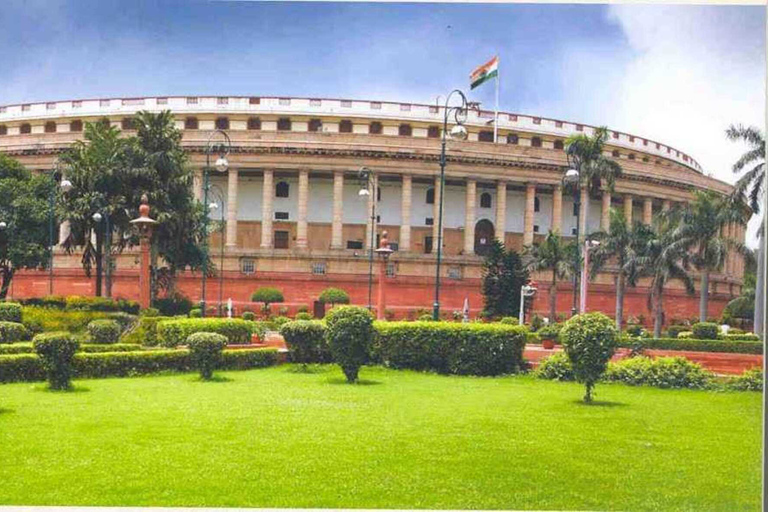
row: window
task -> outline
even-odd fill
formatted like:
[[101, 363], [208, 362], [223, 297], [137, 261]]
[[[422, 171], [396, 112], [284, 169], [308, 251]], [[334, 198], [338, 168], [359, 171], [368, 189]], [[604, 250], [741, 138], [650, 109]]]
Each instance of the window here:
[[577, 228], [575, 227], [574, 226], [571, 230], [571, 235], [575, 236], [577, 233]]
[[629, 136], [629, 140], [630, 142], [634, 142], [635, 141], [635, 137], [633, 136]]
[[249, 105], [259, 105], [260, 103], [260, 98], [258, 97], [250, 97], [249, 100]]
[[412, 134], [412, 129], [411, 125], [407, 124], [400, 124], [399, 127], [398, 132], [399, 136], [411, 136]]
[[564, 148], [564, 142], [561, 140], [555, 140], [554, 143], [554, 149], [561, 150], [565, 149]]
[[321, 132], [322, 130], [322, 123], [320, 119], [310, 119], [309, 123], [308, 124], [308, 131], [311, 132]]
[[281, 220], [285, 221], [289, 220], [289, 212], [277, 211], [274, 214], [275, 221], [276, 220]]
[[279, 105], [284, 106], [292, 105], [291, 104], [291, 99], [289, 98], [280, 98], [279, 101]]
[[411, 105], [409, 104], [401, 104], [400, 107], [400, 111], [410, 111], [411, 109]]
[[322, 102], [321, 99], [310, 99], [310, 106], [315, 107], [317, 107], [322, 106]]
[[578, 216], [579, 214], [579, 206], [577, 203], [573, 203], [572, 208], [572, 215], [574, 216]]
[[226, 117], [220, 117], [216, 119], [215, 124], [216, 129], [221, 130], [228, 130], [230, 126], [229, 119]]
[[519, 138], [517, 134], [508, 134], [507, 137], [507, 143], [510, 144], [517, 145], [519, 142]]
[[226, 97], [218, 97], [217, 100], [217, 105], [227, 105], [228, 103], [228, 98]]
[[77, 100], [72, 102], [72, 108], [81, 108], [82, 106], [82, 102], [81, 100]]
[[363, 249], [363, 242], [358, 240], [348, 240], [346, 245], [347, 249]]
[[620, 152], [617, 150], [613, 150], [612, 152], [612, 156], [616, 158], [620, 158]]
[[542, 147], [542, 141], [540, 137], [533, 137], [531, 140], [531, 146], [534, 147]]
[[57, 130], [57, 126], [55, 122], [53, 121], [49, 121], [45, 123], [44, 128], [44, 132], [47, 133], [55, 133]]
[[[31, 105], [27, 104], [23, 105], [22, 106], [22, 110], [23, 112], [30, 111]], [[104, 101], [103, 99], [102, 101]], [[107, 104], [108, 106], [108, 103]]]
[[481, 142], [493, 142], [493, 132], [491, 131], [486, 130], [484, 131], [480, 131], [478, 134], [478, 140]]
[[347, 108], [351, 108], [352, 107], [352, 103], [351, 100], [342, 100], [341, 103], [341, 107]]
[[492, 201], [491, 197], [491, 193], [485, 192], [481, 194], [480, 199], [480, 207], [483, 208], [491, 208]]
[[618, 139], [619, 137], [619, 133], [615, 131], [613, 133], [613, 137], [614, 139]]
[[433, 226], [434, 224], [434, 218], [432, 217], [429, 217], [425, 218], [425, 225], [428, 226]]
[[440, 134], [440, 130], [438, 126], [433, 125], [428, 127], [428, 132], [427, 134], [428, 138], [438, 138]]
[[144, 99], [142, 98], [130, 98], [126, 99], [122, 99], [121, 104], [124, 106], [139, 106], [144, 105]]
[[73, 120], [70, 124], [70, 131], [73, 132], [82, 132], [83, 130], [83, 122], [80, 120]]
[[644, 139], [643, 140], [643, 145], [646, 146], [648, 145], [648, 140]]
[[382, 134], [383, 128], [382, 129], [382, 124], [379, 122], [372, 122], [370, 125], [369, 129], [369, 133], [372, 134]]
[[381, 195], [382, 197], [381, 191], [381, 187], [377, 186], [376, 188], [377, 202], [380, 202], [381, 200]]
[[274, 249], [289, 249], [289, 232], [282, 230], [276, 230], [274, 233]]
[[[382, 106], [383, 105], [379, 102], [371, 102], [370, 107], [372, 109], [376, 110], [380, 110]], [[344, 106], [343, 104], [342, 102], [342, 106]], [[351, 105], [352, 104], [348, 105], [351, 106]]]
[[46, 109], [48, 110], [52, 110], [56, 108], [56, 103], [54, 102], [50, 102], [46, 104]]
[[393, 261], [389, 261], [387, 262], [386, 273], [386, 277], [395, 277], [396, 273], [396, 265]]
[[289, 198], [289, 192], [290, 188], [288, 183], [284, 181], [281, 181], [276, 184], [276, 188], [275, 197]]
[[509, 120], [513, 122], [516, 122], [518, 120], [518, 116], [515, 114], [510, 114], [509, 116]]
[[453, 266], [448, 268], [447, 272], [447, 276], [449, 279], [456, 280], [461, 280], [462, 278], [462, 271], [461, 267], [457, 266]]
[[534, 117], [533, 120], [533, 124], [540, 125], [541, 123], [541, 118], [537, 117]]
[[576, 127], [576, 131], [583, 131], [583, 125], [579, 124], [577, 124]]
[[25, 123], [20, 126], [20, 133], [23, 134], [27, 134], [31, 133], [31, 126], [29, 123]]
[[635, 154], [629, 154], [628, 156], [629, 160], [635, 160]]
[[240, 267], [241, 273], [246, 274], [255, 274], [255, 260], [251, 258], [243, 258], [240, 262]]
[[197, 130], [199, 125], [198, 120], [196, 117], [187, 117], [185, 120], [184, 124], [184, 128], [187, 130]]
[[540, 210], [540, 201], [539, 197], [534, 197], [534, 212], [539, 212]]
[[556, 121], [555, 124], [557, 128], [562, 128], [563, 126], [563, 122], [561, 121]]
[[5, 125], [0, 125], [0, 136], [8, 135], [7, 134], [7, 126]]
[[352, 133], [353, 131], [353, 124], [351, 120], [341, 120], [339, 124], [339, 132], [342, 133]]
[[156, 100], [156, 104], [161, 105], [167, 105], [168, 101], [168, 98], [157, 98]]
[[439, 107], [437, 106], [429, 106], [429, 113], [431, 114], [435, 114], [439, 113]]
[[534, 225], [533, 227], [533, 231], [534, 233], [538, 233], [539, 231], [539, 225]]
[[100, 107], [109, 107], [110, 105], [110, 100], [108, 99], [101, 99], [100, 102]]
[[314, 275], [325, 275], [327, 266], [326, 267], [326, 262], [313, 262], [311, 265], [311, 273]]
[[433, 188], [429, 188], [426, 192], [426, 204], [434, 204], [435, 202], [435, 189]]
[[643, 157], [642, 161], [645, 163], [648, 163], [649, 162], [649, 158], [647, 157]]
[[248, 119], [247, 125], [247, 129], [250, 130], [261, 130], [261, 122], [260, 118], [255, 118], [253, 117]]
[[277, 127], [278, 131], [290, 131], [291, 129], [291, 122], [290, 118], [279, 118], [277, 122]]
[[432, 253], [433, 249], [433, 237], [431, 236], [425, 236], [424, 239], [424, 254], [428, 254]]
[[121, 126], [122, 130], [133, 130], [135, 129], [134, 125], [134, 121], [133, 118], [123, 118], [121, 121]]

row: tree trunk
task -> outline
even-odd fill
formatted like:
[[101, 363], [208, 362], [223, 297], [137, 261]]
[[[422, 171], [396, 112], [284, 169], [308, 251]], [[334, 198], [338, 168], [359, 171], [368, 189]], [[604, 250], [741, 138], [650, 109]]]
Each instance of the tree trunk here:
[[103, 237], [99, 234], [97, 229], [96, 236], [96, 252], [95, 256], [96, 262], [96, 275], [95, 292], [95, 296], [100, 297], [102, 296], [102, 286], [103, 264]]
[[708, 317], [708, 306], [709, 284], [709, 272], [705, 270], [701, 272], [701, 276], [700, 283], [701, 281], [700, 291], [700, 322], [706, 322]]
[[757, 268], [757, 278], [755, 292], [754, 321], [753, 328], [753, 332], [762, 338], [765, 320], [765, 300], [764, 296], [765, 290], [765, 274], [766, 270], [765, 261], [765, 256], [766, 233], [759, 241], [759, 246]]
[[8, 292], [14, 273], [13, 269], [7, 268], [2, 269], [2, 282], [0, 285], [0, 300], [6, 300]]
[[622, 271], [618, 273], [616, 280], [616, 302], [615, 317], [616, 327], [619, 332], [622, 330], [623, 322], [624, 288], [625, 290], [625, 277]]
[[663, 305], [662, 291], [657, 287], [654, 302], [654, 338], [660, 338], [663, 321], [663, 314], [662, 303]]
[[105, 296], [111, 299], [112, 295], [112, 269], [111, 238], [111, 233], [107, 233], [105, 236], [104, 253], [107, 257], [105, 259], [106, 268], [104, 269], [105, 275], [104, 283], [105, 289]]
[[549, 292], [550, 296], [550, 323], [556, 323], [556, 310], [557, 292], [557, 288], [556, 273], [553, 269], [553, 274], [552, 281]]

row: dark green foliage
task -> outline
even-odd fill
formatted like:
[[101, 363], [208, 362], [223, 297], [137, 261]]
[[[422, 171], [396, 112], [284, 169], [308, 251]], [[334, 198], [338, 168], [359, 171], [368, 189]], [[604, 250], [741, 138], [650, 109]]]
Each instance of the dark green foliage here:
[[137, 302], [125, 299], [112, 299], [104, 297], [67, 296], [65, 300], [67, 310], [113, 312], [120, 311], [134, 315], [138, 314], [139, 310], [139, 306]]
[[635, 337], [641, 337], [644, 331], [643, 325], [630, 324], [626, 326], [625, 332], [628, 336]]
[[588, 313], [572, 317], [565, 323], [560, 333], [560, 339], [571, 362], [577, 380], [585, 384], [586, 390], [584, 401], [588, 403], [592, 402], [592, 392], [595, 384], [600, 378], [614, 353], [617, 346], [617, 333], [613, 321], [603, 313]]
[[667, 329], [666, 337], [672, 338], [676, 338], [680, 332], [690, 331], [690, 327], [683, 325], [670, 325]]
[[167, 347], [175, 347], [186, 342], [189, 335], [199, 332], [206, 332], [222, 334], [227, 338], [228, 344], [249, 344], [254, 328], [254, 322], [238, 319], [223, 319], [215, 318], [183, 319], [167, 320], [160, 322], [157, 327], [158, 338], [161, 345]]
[[150, 347], [159, 345], [159, 340], [157, 334], [157, 326], [159, 322], [171, 319], [170, 317], [154, 316], [141, 316], [138, 321], [138, 325], [135, 330], [123, 338], [123, 342], [139, 343]]
[[727, 304], [723, 314], [733, 318], [750, 319], [754, 318], [754, 296], [745, 296], [738, 297], [732, 300]]
[[338, 304], [349, 304], [350, 298], [347, 292], [338, 288], [330, 287], [323, 290], [319, 296], [318, 300], [325, 304], [331, 304], [332, 306]]
[[121, 333], [121, 328], [117, 321], [109, 319], [100, 319], [89, 322], [87, 329], [92, 343], [101, 344], [113, 344], [117, 342]]
[[[122, 352], [135, 351], [141, 349], [135, 344], [123, 343], [107, 344], [109, 345], [99, 344], [89, 344], [85, 343], [79, 345], [78, 352], [94, 353], [99, 352]], [[31, 354], [35, 352], [32, 342], [20, 342], [6, 345], [0, 345], [0, 355], [21, 354]]]
[[192, 364], [199, 371], [201, 379], [206, 380], [211, 380], [214, 372], [217, 368], [220, 362], [222, 352], [227, 343], [227, 338], [221, 334], [206, 332], [198, 332], [192, 334], [187, 338], [186, 343], [190, 351]]
[[326, 328], [324, 323], [320, 321], [308, 320], [298, 320], [285, 323], [280, 327], [279, 331], [285, 340], [287, 346], [290, 351], [292, 361], [302, 364], [315, 363], [330, 362], [330, 352], [325, 337]]
[[368, 361], [373, 337], [373, 319], [371, 313], [365, 308], [353, 306], [342, 306], [333, 309], [326, 317], [327, 329], [326, 333], [333, 359], [341, 368], [349, 382], [353, 383], [357, 381], [360, 367]]
[[160, 311], [156, 308], [151, 307], [145, 309], [140, 312], [140, 316], [145, 317], [155, 317], [160, 316]]
[[705, 389], [711, 386], [712, 374], [704, 370], [699, 364], [682, 357], [661, 357], [653, 359], [646, 357], [633, 357], [609, 364], [605, 376], [605, 381], [616, 381], [631, 385], [645, 385], [663, 388], [680, 388]]
[[507, 316], [500, 319], [499, 322], [503, 324], [510, 325], [519, 325], [519, 318], [517, 317], [511, 316]]
[[9, 322], [22, 323], [22, 308], [21, 304], [17, 303], [9, 302], [0, 302], [0, 321]]
[[0, 321], [0, 344], [13, 343], [21, 341], [28, 340], [30, 336], [29, 330], [21, 323], [5, 321]]
[[569, 381], [574, 381], [575, 377], [570, 360], [565, 352], [558, 352], [540, 361], [538, 366], [533, 374], [538, 378], [550, 380]]
[[698, 339], [703, 339], [712, 340], [717, 339], [720, 332], [720, 328], [719, 325], [713, 322], [698, 322], [693, 325], [691, 330], [693, 334], [693, 338]]
[[626, 347], [630, 347], [637, 342], [644, 349], [652, 349], [709, 352], [739, 353], [752, 354], [762, 354], [763, 350], [762, 342], [748, 341], [712, 340], [708, 340], [672, 338], [641, 338], [630, 340], [619, 340], [619, 346]]
[[518, 254], [513, 250], [506, 250], [499, 241], [494, 239], [489, 252], [483, 263], [482, 291], [484, 299], [484, 311], [492, 318], [516, 315], [519, 311], [520, 301], [520, 289], [529, 279], [528, 271], [524, 269], [522, 262]]
[[757, 367], [746, 371], [741, 375], [729, 380], [726, 386], [732, 389], [742, 391], [753, 391], [762, 392], [764, 384], [764, 376], [761, 368]]
[[434, 322], [379, 322], [375, 323], [376, 333], [373, 354], [373, 360], [397, 369], [405, 369], [433, 371], [444, 374], [473, 375], [481, 376], [505, 374], [517, 372], [522, 366], [527, 329], [521, 326], [499, 324]]
[[418, 317], [418, 321], [423, 322], [428, 322], [433, 321], [433, 316], [430, 314], [423, 314]]
[[273, 318], [268, 322], [273, 329], [278, 330], [279, 330], [281, 326], [291, 321], [292, 320], [288, 317], [284, 316], [278, 316]]
[[258, 289], [252, 294], [251, 299], [254, 302], [262, 302], [266, 306], [272, 303], [276, 303], [283, 302], [284, 298], [282, 292], [276, 288], [270, 287], [263, 287]]
[[549, 324], [542, 327], [536, 331], [540, 338], [548, 340], [557, 341], [559, 336], [560, 331], [562, 330], [563, 324], [555, 323], [553, 324]]
[[79, 346], [78, 342], [69, 333], [63, 332], [53, 332], [36, 335], [33, 341], [35, 351], [41, 362], [51, 389], [58, 390], [69, 388], [72, 371], [72, 359]]
[[138, 324], [138, 316], [122, 312], [117, 312], [113, 313], [109, 313], [106, 318], [117, 322], [120, 328], [121, 334], [128, 331]]
[[251, 311], [246, 311], [242, 313], [242, 319], [249, 321], [254, 321], [256, 317], [255, 318], [255, 314]]
[[19, 300], [23, 305], [47, 307], [51, 308], [64, 309], [66, 306], [66, 299], [64, 296], [48, 295], [50, 296], [38, 297], [32, 297]]
[[190, 318], [201, 318], [202, 316], [202, 312], [201, 308], [194, 308], [190, 310], [189, 315]]
[[153, 306], [158, 309], [160, 316], [169, 316], [188, 315], [193, 307], [192, 301], [187, 297], [179, 293], [167, 297], [155, 299], [153, 302]]
[[297, 312], [294, 318], [296, 320], [313, 320], [313, 315], [307, 312]]

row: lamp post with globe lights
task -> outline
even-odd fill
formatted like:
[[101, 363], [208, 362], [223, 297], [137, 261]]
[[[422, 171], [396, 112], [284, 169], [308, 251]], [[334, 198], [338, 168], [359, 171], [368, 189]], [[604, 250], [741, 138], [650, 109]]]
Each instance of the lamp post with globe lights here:
[[[580, 159], [573, 149], [573, 146], [569, 146], [566, 155], [569, 167], [562, 179], [564, 186], [572, 191], [576, 221], [576, 241], [577, 239], [574, 270], [577, 266], [581, 256], [580, 253], [580, 217], [581, 203], [580, 199], [581, 193]], [[579, 272], [574, 271], [573, 278], [572, 304], [571, 315], [575, 316], [578, 311], [577, 306], [579, 282]]]
[[[227, 172], [229, 164], [227, 158], [231, 150], [231, 141], [229, 135], [223, 130], [217, 129], [211, 133], [207, 141], [206, 150], [206, 165], [203, 171], [203, 203], [205, 207], [203, 222], [203, 231], [204, 235], [203, 246], [203, 259], [201, 285], [201, 316], [206, 317], [206, 282], [208, 271], [208, 256], [209, 250], [208, 231], [209, 209], [209, 192], [211, 188], [209, 173], [211, 169], [211, 155], [216, 152], [219, 155], [215, 162], [214, 167], [217, 172], [222, 173]], [[218, 144], [214, 143], [214, 137], [218, 136], [223, 139]]]
[[225, 222], [224, 211], [224, 199], [223, 191], [217, 186], [213, 184], [212, 189], [214, 195], [214, 202], [208, 203], [208, 210], [212, 212], [219, 209], [220, 217], [220, 223], [219, 227], [220, 235], [220, 248], [219, 279], [219, 293], [218, 306], [219, 316], [223, 316], [223, 291], [224, 251]]
[[379, 248], [375, 249], [381, 260], [381, 264], [379, 274], [379, 282], [377, 312], [377, 319], [382, 320], [386, 319], [385, 311], [386, 309], [386, 277], [388, 262], [389, 258], [393, 251], [389, 246], [387, 231], [383, 231]]
[[358, 172], [358, 178], [360, 182], [360, 188], [358, 192], [358, 197], [366, 200], [370, 200], [371, 204], [370, 213], [370, 239], [368, 242], [369, 264], [368, 283], [368, 310], [372, 311], [372, 294], [373, 272], [373, 258], [375, 246], [376, 220], [376, 201], [377, 197], [376, 190], [376, 177], [374, 172], [366, 167], [361, 167]]
[[58, 188], [64, 193], [69, 192], [73, 187], [71, 181], [64, 179], [60, 172], [60, 163], [57, 161], [51, 173], [52, 180], [57, 186], [51, 188], [51, 192], [49, 198], [49, 263], [48, 267], [49, 273], [49, 295], [53, 295], [53, 290], [54, 250], [55, 244], [54, 240], [55, 224], [55, 211], [57, 192]]
[[[104, 244], [102, 258], [102, 263], [105, 281], [109, 282], [111, 277], [111, 238], [110, 219], [109, 215], [105, 210], [104, 214], [98, 211], [92, 215], [92, 220], [97, 224], [101, 224], [102, 220], [105, 220], [104, 231]], [[111, 296], [111, 286], [105, 286], [107, 298]]]
[[[446, 97], [443, 111], [444, 115], [441, 141], [440, 168], [440, 179], [438, 213], [436, 273], [435, 282], [435, 297], [433, 305], [433, 320], [439, 320], [440, 312], [440, 275], [442, 254], [443, 236], [442, 230], [445, 180], [446, 152], [449, 116], [453, 115], [455, 124], [450, 131], [450, 139], [462, 141], [467, 139], [467, 129], [463, 126], [466, 120], [468, 104], [466, 96], [462, 91], [455, 89]], [[461, 105], [449, 107], [449, 102], [454, 94], [458, 95], [461, 101]]]

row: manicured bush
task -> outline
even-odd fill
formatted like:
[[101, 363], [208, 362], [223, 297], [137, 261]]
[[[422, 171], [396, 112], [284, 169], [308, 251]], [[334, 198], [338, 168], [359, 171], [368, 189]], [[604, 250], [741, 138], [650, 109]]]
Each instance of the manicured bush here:
[[679, 333], [689, 331], [689, 327], [684, 325], [672, 325], [667, 328], [666, 337], [671, 338], [677, 338]]
[[306, 312], [297, 312], [294, 318], [296, 320], [313, 320], [313, 316], [310, 313]]
[[[83, 343], [79, 345], [78, 352], [94, 353], [97, 352], [123, 352], [139, 350], [136, 344], [129, 344], [119, 343], [106, 345], [100, 344], [91, 344]], [[20, 342], [12, 344], [0, 345], [0, 355], [21, 354], [27, 353], [32, 354], [35, 352], [32, 342]]]
[[291, 321], [291, 319], [285, 316], [276, 316], [269, 321], [270, 327], [275, 330], [279, 330], [281, 326]]
[[576, 379], [580, 382], [585, 384], [586, 392], [584, 398], [585, 403], [591, 403], [593, 388], [603, 373], [617, 346], [617, 332], [611, 319], [602, 313], [588, 313], [572, 317], [566, 322], [560, 332], [560, 339], [571, 362]]
[[693, 337], [693, 332], [691, 331], [683, 331], [678, 333], [677, 338], [680, 339], [692, 339]]
[[5, 321], [0, 321], [0, 344], [11, 343], [28, 340], [30, 336], [28, 329], [23, 324], [15, 322]]
[[718, 324], [713, 322], [698, 322], [693, 325], [691, 331], [693, 334], [693, 338], [698, 339], [717, 339], [720, 332], [720, 328]]
[[565, 381], [571, 381], [576, 380], [570, 360], [564, 352], [558, 352], [540, 361], [538, 366], [534, 372], [535, 377], [543, 379]]
[[753, 333], [731, 333], [729, 330], [729, 333], [722, 336], [722, 339], [729, 341], [760, 341], [760, 337]]
[[283, 337], [290, 352], [292, 361], [305, 365], [309, 363], [322, 362], [330, 362], [330, 352], [325, 339], [325, 325], [322, 321], [304, 320], [296, 320], [285, 323], [281, 326], [279, 332]]
[[545, 325], [538, 330], [537, 333], [539, 335], [540, 339], [547, 340], [557, 341], [560, 332], [562, 328], [562, 324], [555, 323], [553, 324]]
[[159, 310], [159, 314], [163, 316], [167, 316], [188, 315], [193, 307], [192, 301], [187, 297], [179, 293], [167, 297], [155, 299], [152, 306]]
[[160, 313], [158, 309], [153, 307], [150, 307], [143, 310], [138, 314], [143, 317], [155, 317], [160, 316]]
[[645, 385], [663, 388], [680, 388], [703, 389], [710, 387], [712, 380], [712, 374], [704, 370], [699, 364], [682, 357], [661, 357], [653, 359], [646, 357], [633, 357], [609, 364], [605, 376], [605, 380], [622, 382], [631, 385]]
[[319, 301], [325, 304], [330, 304], [333, 306], [337, 304], [349, 304], [350, 300], [349, 294], [345, 291], [339, 288], [329, 287], [322, 291], [318, 298]]
[[100, 311], [106, 312], [109, 311], [118, 311], [118, 306], [115, 300], [104, 297], [92, 297], [68, 296], [66, 299], [66, 309], [75, 310]]
[[639, 345], [643, 349], [675, 350], [684, 351], [709, 352], [739, 353], [752, 354], [762, 354], [763, 350], [762, 342], [749, 341], [684, 339], [679, 338], [661, 338], [655, 339], [651, 338], [643, 339], [621, 340], [619, 346], [630, 348], [635, 344]]
[[222, 352], [227, 343], [227, 338], [221, 334], [206, 332], [198, 332], [190, 335], [185, 342], [190, 350], [192, 363], [199, 372], [202, 380], [211, 380], [214, 372], [219, 364]]
[[64, 296], [60, 296], [48, 295], [50, 296], [38, 297], [32, 297], [20, 300], [19, 302], [23, 305], [49, 307], [61, 309], [65, 308], [66, 304], [66, 300]]
[[202, 316], [202, 309], [200, 308], [195, 308], [191, 309], [188, 316], [191, 318], [201, 318]]
[[136, 301], [124, 299], [118, 299], [117, 302], [118, 310], [131, 315], [138, 315], [140, 311], [140, 304]]
[[353, 383], [357, 381], [360, 367], [368, 361], [373, 337], [373, 319], [371, 313], [365, 308], [354, 306], [342, 306], [331, 310], [326, 317], [327, 337], [334, 362], [340, 365], [349, 383]]
[[89, 323], [87, 329], [92, 343], [101, 344], [112, 344], [117, 342], [121, 333], [121, 328], [117, 321], [108, 319], [101, 319], [99, 320], [95, 320]]
[[24, 306], [22, 310], [23, 322], [27, 329], [34, 333], [47, 332], [66, 331], [76, 333], [84, 332], [91, 321], [96, 319], [107, 318], [111, 313], [98, 311], [80, 310], [64, 310], [56, 308], [33, 306]]
[[242, 313], [242, 319], [249, 321], [254, 321], [256, 317], [255, 315], [256, 314], [251, 311], [246, 311]]
[[138, 316], [129, 314], [121, 311], [121, 312], [108, 313], [106, 318], [110, 320], [116, 321], [119, 325], [121, 334], [126, 332], [133, 328], [137, 324]]
[[507, 316], [500, 319], [499, 322], [503, 324], [512, 325], [519, 325], [519, 318], [511, 316]]
[[13, 302], [0, 302], [0, 321], [8, 322], [21, 323], [22, 321], [22, 308], [21, 304]]
[[130, 333], [123, 337], [122, 341], [126, 343], [141, 343], [142, 345], [151, 347], [159, 345], [159, 340], [157, 334], [157, 326], [160, 322], [171, 319], [170, 317], [154, 316], [141, 316], [139, 318], [137, 327]]
[[69, 388], [72, 371], [72, 359], [80, 344], [68, 333], [64, 332], [40, 333], [33, 340], [34, 349], [40, 359], [51, 389], [57, 390]]
[[376, 322], [376, 334], [372, 359], [394, 368], [433, 371], [445, 374], [476, 375], [498, 375], [516, 372], [521, 368], [523, 351], [526, 341], [527, 329], [523, 326], [508, 325], [495, 323], [413, 322]]
[[251, 299], [254, 302], [261, 302], [268, 310], [270, 303], [276, 303], [283, 302], [284, 298], [282, 293], [279, 289], [271, 287], [263, 287], [258, 289], [252, 294]]
[[625, 329], [625, 333], [630, 336], [633, 337], [639, 337], [643, 334], [644, 328], [640, 325], [632, 324], [634, 325], [627, 325]]
[[753, 391], [762, 392], [763, 390], [764, 376], [761, 368], [757, 367], [746, 371], [741, 375], [733, 378], [727, 382], [727, 387], [731, 389], [742, 391]]
[[430, 314], [423, 314], [419, 316], [417, 320], [420, 322], [426, 322], [433, 321], [433, 316]]
[[229, 344], [249, 344], [254, 327], [254, 322], [238, 319], [205, 318], [195, 319], [180, 319], [162, 320], [157, 327], [158, 338], [161, 345], [167, 347], [175, 347], [186, 342], [189, 335], [199, 332], [211, 332], [224, 335], [227, 339]]

